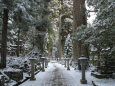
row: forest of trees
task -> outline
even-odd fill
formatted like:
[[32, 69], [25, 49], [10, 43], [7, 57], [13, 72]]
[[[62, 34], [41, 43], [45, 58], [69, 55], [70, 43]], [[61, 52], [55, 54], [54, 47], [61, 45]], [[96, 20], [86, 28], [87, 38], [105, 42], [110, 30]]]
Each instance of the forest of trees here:
[[[37, 46], [39, 50], [40, 53], [42, 54], [47, 51], [46, 50], [50, 51], [51, 49], [50, 50], [52, 44], [53, 36], [52, 38], [49, 36], [52, 36], [54, 32], [53, 32], [51, 24], [51, 19], [49, 15], [51, 12], [48, 8], [48, 7], [50, 0], [43, 1], [35, 0], [37, 1], [23, 0], [1, 0], [0, 3], [0, 17], [1, 15], [0, 19], [1, 33], [2, 31], [1, 38], [1, 65], [3, 68], [6, 67], [6, 56], [8, 52], [12, 51], [16, 52], [17, 57], [19, 57], [20, 53], [24, 51], [25, 52], [25, 51], [29, 52], [35, 46]], [[28, 53], [21, 53], [23, 54], [27, 54]], [[48, 41], [49, 38], [49, 42], [44, 42], [47, 41]], [[47, 45], [46, 47], [43, 45]], [[20, 50], [21, 47], [21, 52]], [[8, 51], [7, 49], [8, 47]]]
[[[115, 1], [113, 0], [0, 0], [0, 52], [1, 56], [0, 61], [0, 68], [6, 68], [7, 64], [6, 63], [8, 56], [24, 57], [27, 54], [35, 48], [37, 47], [38, 49], [38, 54], [46, 57], [65, 58], [71, 58], [73, 62], [74, 61], [78, 63], [78, 69], [80, 69], [80, 66], [78, 58], [79, 58], [83, 55], [89, 59], [90, 63], [91, 63], [95, 66], [97, 66], [98, 70], [103, 71], [110, 72], [109, 69], [111, 65], [115, 66], [115, 16]], [[92, 24], [87, 21], [89, 17], [91, 12], [94, 12], [96, 15], [96, 17]], [[52, 56], [52, 51], [55, 55], [56, 56]], [[85, 7], [91, 8], [93, 8], [89, 10]], [[112, 64], [108, 62], [113, 61]], [[55, 47], [55, 52], [53, 51]], [[115, 67], [113, 71], [115, 72]]]

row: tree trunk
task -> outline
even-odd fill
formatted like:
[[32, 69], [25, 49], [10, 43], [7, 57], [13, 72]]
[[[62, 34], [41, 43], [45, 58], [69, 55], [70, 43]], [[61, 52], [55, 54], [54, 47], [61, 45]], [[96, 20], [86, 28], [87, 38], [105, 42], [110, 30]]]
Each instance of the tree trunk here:
[[61, 19], [61, 15], [59, 15], [59, 32], [58, 45], [58, 58], [61, 58], [62, 56], [62, 41], [61, 43], [62, 38], [61, 33], [60, 35], [62, 26], [61, 22], [62, 24]]
[[84, 54], [89, 60], [89, 45], [85, 45], [84, 49], [85, 51], [84, 50]]
[[3, 20], [2, 34], [2, 38], [1, 51], [1, 68], [5, 68], [6, 67], [6, 63], [7, 49], [7, 36], [8, 22], [8, 16], [9, 10], [8, 9], [4, 9]]
[[[85, 4], [85, 0], [73, 0], [73, 18], [74, 16], [73, 20], [74, 18], [73, 22], [74, 20], [73, 24], [74, 22], [73, 29], [73, 33], [76, 32], [77, 32], [77, 27], [81, 26], [82, 25], [86, 25], [87, 24], [86, 20], [85, 11], [86, 11]], [[75, 40], [73, 40], [73, 58], [76, 59], [77, 58], [78, 59], [83, 53], [84, 55], [83, 51], [84, 53], [83, 49], [84, 51], [84, 46], [83, 48], [82, 43]], [[78, 68], [80, 69], [80, 65], [79, 64], [80, 64], [78, 60]]]
[[[37, 37], [35, 37], [35, 44], [34, 45], [38, 47], [39, 53], [43, 55], [44, 54], [45, 55], [44, 49], [45, 51], [45, 46], [46, 42], [45, 41], [46, 33], [48, 32], [48, 28], [46, 27], [41, 28], [43, 29], [39, 29], [39, 27], [36, 27], [36, 30], [42, 33], [45, 33], [43, 34], [37, 34]], [[50, 2], [44, 2], [43, 8], [48, 9], [49, 3]], [[48, 19], [49, 14], [42, 14], [42, 16], [41, 17], [45, 19]]]
[[[62, 16], [61, 18], [62, 14], [60, 10], [59, 12], [59, 33], [58, 46], [58, 58], [61, 58], [63, 53], [62, 54], [63, 50], [62, 39], [62, 34], [61, 36], [62, 30]], [[60, 0], [60, 8], [62, 8], [63, 4], [63, 0]]]

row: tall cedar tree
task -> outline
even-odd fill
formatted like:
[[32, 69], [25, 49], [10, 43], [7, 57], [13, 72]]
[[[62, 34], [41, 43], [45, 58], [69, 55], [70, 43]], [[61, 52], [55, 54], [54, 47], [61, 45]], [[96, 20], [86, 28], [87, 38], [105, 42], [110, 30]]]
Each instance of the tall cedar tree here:
[[5, 68], [6, 66], [6, 62], [7, 48], [7, 36], [8, 22], [8, 16], [9, 10], [8, 9], [4, 9], [3, 20], [2, 34], [2, 39], [1, 52], [1, 68]]
[[[82, 25], [86, 25], [87, 24], [86, 20], [85, 11], [86, 11], [85, 4], [85, 0], [73, 0], [73, 15], [74, 19], [73, 17], [74, 21], [73, 19], [74, 23], [73, 27], [74, 26], [73, 28], [73, 32], [77, 32], [77, 27], [81, 26]], [[83, 50], [84, 50], [82, 45], [80, 41], [79, 42], [74, 40], [73, 41], [73, 58], [76, 59], [77, 58], [78, 59], [83, 53], [84, 55]], [[78, 65], [79, 69], [80, 69], [80, 68]], [[78, 64], [79, 66], [79, 61]]]

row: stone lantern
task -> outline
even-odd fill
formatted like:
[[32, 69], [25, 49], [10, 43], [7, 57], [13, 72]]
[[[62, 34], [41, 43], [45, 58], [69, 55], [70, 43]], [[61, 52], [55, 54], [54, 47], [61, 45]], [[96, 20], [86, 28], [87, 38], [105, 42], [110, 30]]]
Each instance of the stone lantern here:
[[30, 59], [31, 67], [31, 76], [30, 80], [36, 80], [34, 72], [35, 72], [35, 66], [36, 58], [30, 58], [29, 61]]
[[82, 56], [79, 58], [81, 67], [82, 72], [82, 76], [81, 83], [83, 84], [87, 84], [87, 81], [85, 77], [85, 71], [87, 64], [87, 60], [89, 59], [83, 56]]

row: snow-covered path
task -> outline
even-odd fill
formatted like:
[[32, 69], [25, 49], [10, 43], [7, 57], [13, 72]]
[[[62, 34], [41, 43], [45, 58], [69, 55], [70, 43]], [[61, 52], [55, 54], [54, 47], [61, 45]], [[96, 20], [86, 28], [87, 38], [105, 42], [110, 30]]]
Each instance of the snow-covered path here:
[[92, 80], [96, 82], [96, 83], [99, 82], [98, 85], [99, 86], [114, 86], [113, 84], [113, 79], [111, 84], [111, 80], [108, 81], [104, 80], [97, 79], [91, 76], [90, 77], [90, 72], [86, 72], [86, 76], [87, 74], [86, 78], [89, 80], [87, 80], [88, 82], [89, 83], [84, 85], [80, 83], [81, 76], [81, 72], [79, 71], [75, 71], [72, 67], [70, 71], [69, 71], [62, 65], [58, 63], [53, 61], [54, 62], [50, 62], [48, 65], [48, 67], [45, 72], [41, 72], [36, 75], [35, 78], [36, 76], [36, 81], [31, 81], [29, 80], [19, 86], [93, 86], [91, 82]]

